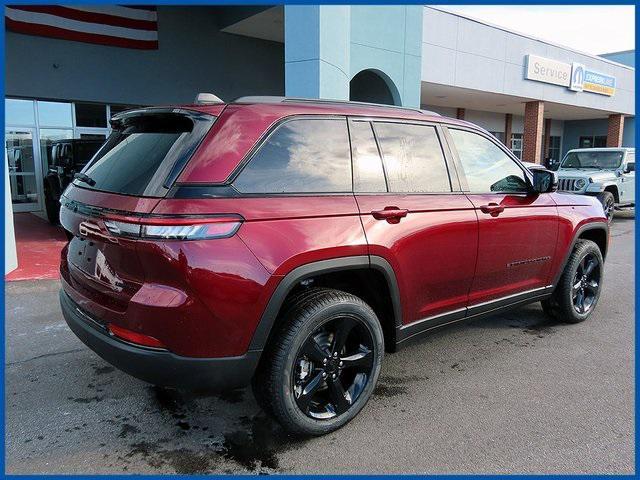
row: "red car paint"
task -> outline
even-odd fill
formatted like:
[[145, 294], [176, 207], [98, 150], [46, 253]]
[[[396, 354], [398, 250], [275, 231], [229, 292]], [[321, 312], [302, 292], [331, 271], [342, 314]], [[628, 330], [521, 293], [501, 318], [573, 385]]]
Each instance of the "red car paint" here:
[[[96, 191], [75, 183], [66, 190], [60, 221], [75, 237], [61, 254], [62, 288], [86, 315], [101, 323], [111, 324], [154, 338], [174, 354], [186, 357], [211, 358], [240, 356], [247, 353], [263, 313], [282, 279], [296, 268], [319, 261], [354, 256], [379, 256], [390, 264], [398, 282], [403, 326], [423, 319], [553, 284], [581, 227], [591, 223], [607, 226], [601, 205], [591, 197], [553, 193], [521, 195], [498, 194], [474, 195], [464, 193], [422, 194], [253, 195], [224, 198], [147, 198]], [[465, 122], [403, 109], [325, 103], [277, 103], [178, 107], [217, 115], [216, 121], [176, 181], [182, 185], [225, 184], [273, 125], [290, 115], [357, 116], [425, 121], [476, 128]], [[140, 219], [148, 216], [211, 215], [240, 215], [243, 223], [231, 237], [206, 240], [159, 240], [113, 237], [103, 223], [110, 218]], [[89, 274], [78, 267], [81, 248], [90, 243], [89, 251], [102, 255], [100, 274]], [[384, 209], [402, 210], [400, 217], [385, 218]], [[509, 268], [508, 264], [526, 259], [528, 268]]]

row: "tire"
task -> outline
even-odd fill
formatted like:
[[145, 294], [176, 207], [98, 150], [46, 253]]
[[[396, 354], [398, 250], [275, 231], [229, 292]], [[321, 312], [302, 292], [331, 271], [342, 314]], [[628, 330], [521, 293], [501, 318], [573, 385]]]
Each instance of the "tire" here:
[[381, 325], [373, 310], [359, 297], [337, 290], [313, 287], [297, 295], [288, 301], [281, 316], [282, 321], [267, 345], [252, 384], [256, 399], [265, 412], [275, 418], [288, 433], [304, 436], [317, 436], [329, 433], [343, 426], [355, 417], [366, 404], [374, 390], [380, 371], [384, 350], [384, 339]]
[[600, 201], [603, 206], [604, 212], [607, 219], [608, 223], [612, 223], [614, 217], [615, 205], [615, 197], [611, 192], [605, 191], [597, 195], [597, 199]]
[[[258, 372], [253, 376], [251, 385], [253, 394], [259, 406], [268, 414], [273, 416], [267, 383], [261, 380], [266, 373], [259, 367]], [[331, 290], [324, 288], [311, 288], [313, 289], [303, 290], [289, 298], [281, 313], [283, 318], [288, 316], [290, 311], [299, 308], [301, 303], [308, 302], [320, 295]]]
[[[601, 293], [602, 287], [604, 264], [603, 258], [599, 248], [592, 240], [578, 240], [569, 258], [562, 275], [551, 298], [542, 302], [543, 310], [555, 319], [569, 323], [578, 323], [587, 319], [595, 309]], [[582, 307], [580, 307], [580, 297], [582, 301]]]
[[59, 203], [55, 201], [48, 187], [45, 191], [45, 206], [47, 217], [49, 221], [52, 225], [59, 225]]

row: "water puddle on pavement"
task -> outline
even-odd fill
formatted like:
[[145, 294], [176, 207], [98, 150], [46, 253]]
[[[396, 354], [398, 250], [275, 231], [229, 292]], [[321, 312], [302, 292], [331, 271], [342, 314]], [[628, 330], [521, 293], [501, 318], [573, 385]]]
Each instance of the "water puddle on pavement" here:
[[217, 395], [190, 393], [159, 387], [148, 387], [153, 407], [163, 416], [157, 421], [166, 421], [167, 417], [174, 421], [175, 433], [170, 437], [153, 440], [146, 438], [140, 427], [124, 422], [119, 437], [130, 441], [129, 451], [117, 457], [126, 472], [138, 460], [142, 460], [149, 466], [158, 471], [174, 471], [179, 474], [232, 473], [240, 471], [255, 473], [275, 473], [280, 471], [278, 453], [298, 447], [306, 441], [288, 436], [279, 426], [261, 412], [253, 416], [241, 415], [235, 418], [234, 428], [222, 432], [213, 413], [207, 421], [206, 402], [221, 402], [230, 406], [242, 404], [247, 393], [241, 390]]

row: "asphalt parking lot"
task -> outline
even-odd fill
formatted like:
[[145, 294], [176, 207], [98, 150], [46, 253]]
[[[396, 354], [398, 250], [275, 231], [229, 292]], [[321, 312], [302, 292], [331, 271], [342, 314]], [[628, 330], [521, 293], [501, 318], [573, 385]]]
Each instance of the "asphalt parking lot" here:
[[356, 419], [340, 431], [321, 438], [300, 440], [288, 437], [260, 411], [248, 390], [213, 396], [155, 388], [119, 372], [88, 350], [68, 329], [58, 308], [58, 281], [6, 283], [6, 473], [370, 473], [407, 472], [428, 473], [634, 473], [634, 219], [626, 214], [615, 219], [605, 273], [605, 288], [595, 314], [585, 323], [574, 325], [550, 323], [537, 303], [500, 316], [451, 327], [385, 358], [381, 379], [372, 400]]

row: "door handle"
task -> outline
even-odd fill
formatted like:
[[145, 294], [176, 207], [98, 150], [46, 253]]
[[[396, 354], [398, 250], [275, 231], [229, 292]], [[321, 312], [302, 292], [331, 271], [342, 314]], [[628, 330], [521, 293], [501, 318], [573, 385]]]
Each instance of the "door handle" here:
[[375, 210], [371, 212], [373, 217], [378, 220], [385, 220], [389, 223], [399, 223], [400, 219], [407, 216], [408, 210], [406, 209], [400, 209], [397, 207], [386, 207], [382, 210]]
[[487, 205], [482, 205], [480, 208], [481, 211], [486, 214], [490, 214], [492, 217], [496, 217], [505, 210], [505, 207], [496, 203], [492, 202]]

